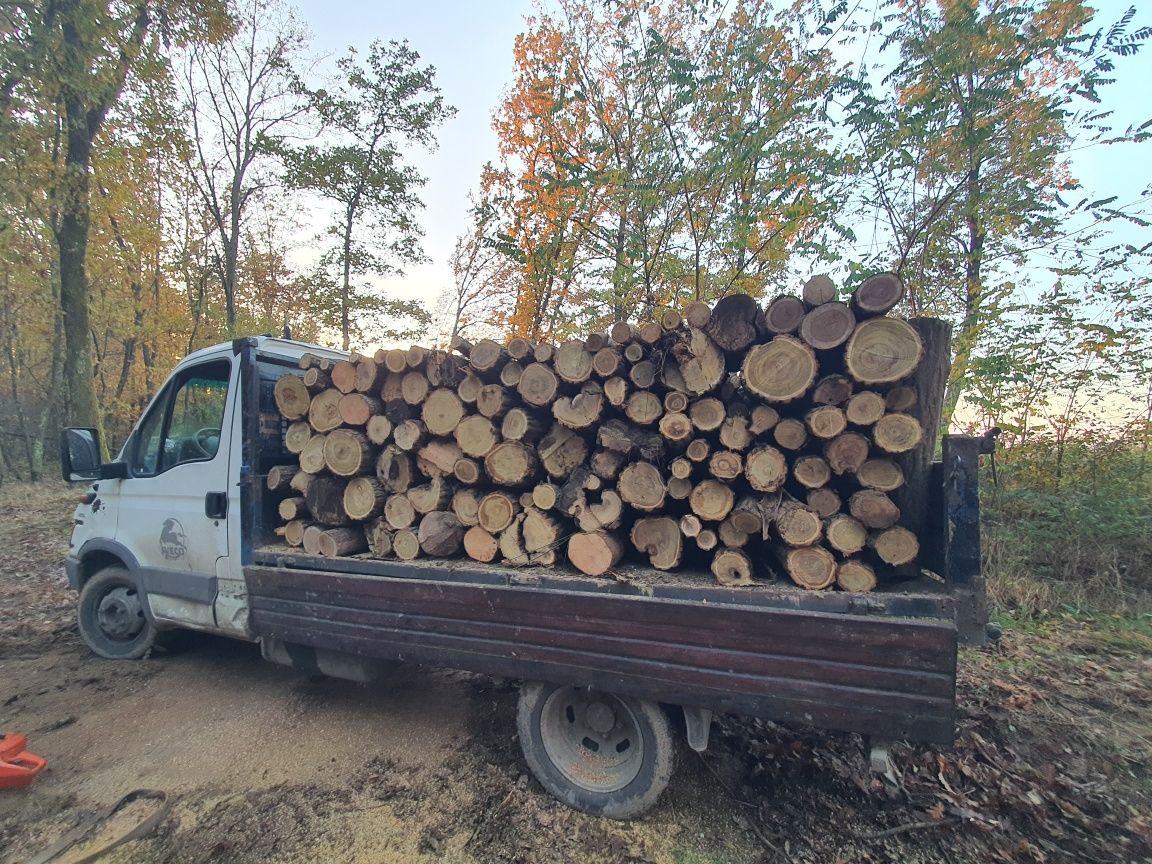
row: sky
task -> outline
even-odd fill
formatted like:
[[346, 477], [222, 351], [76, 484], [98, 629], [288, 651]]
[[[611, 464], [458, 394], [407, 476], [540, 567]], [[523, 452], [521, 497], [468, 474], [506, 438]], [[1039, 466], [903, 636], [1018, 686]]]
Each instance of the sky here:
[[[439, 132], [439, 147], [434, 153], [411, 153], [411, 161], [429, 180], [422, 193], [426, 207], [421, 218], [425, 235], [424, 249], [431, 263], [410, 268], [404, 277], [386, 281], [382, 287], [396, 299], [419, 299], [434, 311], [437, 296], [452, 283], [447, 261], [457, 237], [469, 227], [468, 195], [477, 189], [482, 164], [497, 157], [497, 139], [491, 127], [491, 117], [513, 75], [513, 42], [532, 10], [532, 0], [480, 0], [476, 2], [432, 0], [414, 3], [409, 0], [296, 0], [300, 18], [312, 33], [312, 49], [318, 55], [340, 55], [352, 44], [362, 49], [374, 39], [404, 39], [437, 69], [437, 79], [447, 102], [459, 111]], [[1073, 154], [1073, 172], [1090, 191], [1118, 195], [1117, 206], [1131, 201], [1152, 182], [1152, 163], [1129, 148], [1096, 146]], [[1137, 57], [1119, 59], [1118, 82], [1106, 90], [1106, 104], [1116, 112], [1112, 122], [1117, 130], [1152, 118], [1152, 44]], [[1133, 3], [1145, 10], [1137, 15], [1135, 26], [1152, 24], [1152, 5], [1144, 0], [1104, 0], [1095, 4], [1099, 11], [1097, 22], [1114, 22]]]

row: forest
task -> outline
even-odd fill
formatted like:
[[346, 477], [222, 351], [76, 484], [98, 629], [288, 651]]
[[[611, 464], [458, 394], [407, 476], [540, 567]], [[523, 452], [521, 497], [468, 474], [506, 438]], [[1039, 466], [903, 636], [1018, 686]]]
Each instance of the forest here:
[[[908, 288], [902, 314], [946, 318], [953, 326], [953, 363], [945, 401], [945, 425], [956, 431], [1000, 430], [1000, 453], [985, 466], [986, 554], [1000, 601], [1033, 611], [1082, 605], [1145, 610], [1152, 585], [1152, 354], [1151, 117], [1120, 121], [1115, 92], [1136, 77], [1152, 29], [1133, 6], [1111, 18], [1078, 0], [738, 0], [541, 2], [523, 19], [492, 121], [500, 152], [476, 177], [466, 229], [447, 262], [454, 279], [430, 305], [392, 297], [380, 285], [427, 259], [421, 243], [424, 177], [415, 165], [454, 114], [453, 99], [404, 33], [384, 33], [333, 58], [321, 58], [288, 0], [6, 0], [0, 14], [0, 476], [35, 481], [53, 474], [57, 430], [68, 424], [97, 426], [116, 447], [173, 365], [189, 351], [238, 336], [290, 329], [293, 337], [346, 349], [449, 342], [453, 336], [550, 341], [742, 291], [764, 302], [825, 272], [848, 293], [870, 272], [894, 270]], [[1078, 153], [1110, 149], [1124, 166], [1113, 189], [1078, 178]], [[303, 221], [315, 229], [304, 255], [298, 248]]]

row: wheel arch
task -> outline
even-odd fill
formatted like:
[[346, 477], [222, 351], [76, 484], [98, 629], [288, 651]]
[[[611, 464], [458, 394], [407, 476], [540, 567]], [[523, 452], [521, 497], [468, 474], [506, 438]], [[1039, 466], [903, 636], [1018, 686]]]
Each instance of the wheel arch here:
[[121, 566], [128, 570], [140, 589], [144, 587], [139, 576], [139, 564], [133, 553], [121, 544], [111, 540], [95, 538], [84, 543], [76, 557], [78, 563], [75, 569], [75, 578], [71, 580], [75, 590], [80, 591], [91, 577], [102, 569], [109, 566]]

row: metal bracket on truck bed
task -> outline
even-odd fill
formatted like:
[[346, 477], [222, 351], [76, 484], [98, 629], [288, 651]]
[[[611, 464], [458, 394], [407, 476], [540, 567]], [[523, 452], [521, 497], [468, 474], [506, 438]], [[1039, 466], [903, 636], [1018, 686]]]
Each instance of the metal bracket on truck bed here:
[[711, 709], [694, 707], [682, 707], [685, 720], [687, 742], [692, 749], [697, 752], [703, 752], [707, 749], [713, 712]]

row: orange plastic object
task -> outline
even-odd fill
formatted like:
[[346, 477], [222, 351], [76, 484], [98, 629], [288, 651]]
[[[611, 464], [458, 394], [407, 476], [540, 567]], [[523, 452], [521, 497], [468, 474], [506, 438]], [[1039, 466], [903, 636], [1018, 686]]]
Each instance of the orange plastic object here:
[[7, 733], [0, 736], [0, 790], [27, 787], [46, 765], [46, 760], [25, 750], [27, 742], [26, 736], [18, 733]]

